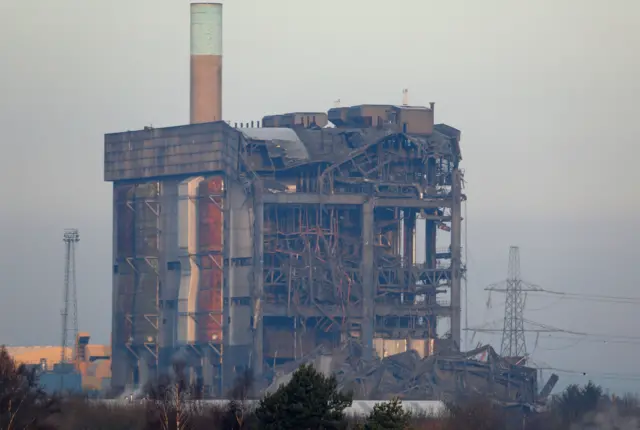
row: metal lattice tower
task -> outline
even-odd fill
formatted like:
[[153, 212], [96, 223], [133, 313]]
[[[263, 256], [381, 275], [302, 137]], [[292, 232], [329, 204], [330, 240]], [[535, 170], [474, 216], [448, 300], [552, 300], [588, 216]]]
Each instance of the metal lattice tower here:
[[[524, 312], [526, 301], [526, 293], [532, 291], [543, 291], [539, 286], [529, 283], [521, 279], [520, 270], [520, 262], [519, 247], [511, 245], [509, 255], [508, 277], [505, 281], [489, 286], [484, 290], [504, 293], [506, 294], [503, 327], [502, 331], [501, 354], [504, 357], [519, 357], [523, 358], [527, 356], [525, 332], [530, 330], [525, 330], [524, 325], [525, 321]], [[490, 330], [479, 330], [482, 331], [492, 331]]]
[[77, 297], [75, 261], [75, 247], [79, 240], [79, 234], [77, 229], [66, 229], [64, 233], [63, 240], [65, 244], [65, 261], [64, 284], [64, 306], [61, 312], [62, 318], [62, 322], [61, 363], [69, 362], [66, 354], [65, 354], [67, 347], [74, 345], [78, 330], [77, 305]]
[[509, 256], [508, 277], [506, 281], [506, 289], [505, 308], [502, 339], [501, 346], [501, 355], [508, 357], [524, 357], [526, 354], [526, 345], [524, 327], [524, 318], [525, 296], [520, 275], [520, 263], [519, 248], [515, 246], [510, 247]]

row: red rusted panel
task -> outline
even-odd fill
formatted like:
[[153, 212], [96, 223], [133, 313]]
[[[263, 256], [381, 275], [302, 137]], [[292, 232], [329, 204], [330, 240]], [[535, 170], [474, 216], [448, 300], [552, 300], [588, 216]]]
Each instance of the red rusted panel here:
[[222, 338], [222, 309], [223, 299], [222, 295], [223, 273], [222, 245], [223, 239], [223, 221], [222, 204], [223, 182], [221, 177], [211, 177], [200, 183], [199, 190], [198, 244], [201, 261], [200, 282], [197, 301], [198, 305], [198, 322], [196, 326], [196, 337], [198, 342], [220, 342]]

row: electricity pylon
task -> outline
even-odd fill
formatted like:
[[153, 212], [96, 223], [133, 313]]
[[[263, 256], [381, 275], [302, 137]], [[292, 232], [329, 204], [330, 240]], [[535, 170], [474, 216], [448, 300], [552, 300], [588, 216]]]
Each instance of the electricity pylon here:
[[543, 291], [540, 287], [529, 283], [522, 280], [520, 276], [520, 263], [519, 248], [511, 245], [509, 253], [508, 277], [505, 281], [485, 287], [485, 290], [489, 291], [502, 292], [506, 294], [502, 334], [501, 353], [502, 357], [526, 357], [527, 353], [525, 336], [524, 321], [524, 312], [526, 301], [526, 293], [532, 291]]

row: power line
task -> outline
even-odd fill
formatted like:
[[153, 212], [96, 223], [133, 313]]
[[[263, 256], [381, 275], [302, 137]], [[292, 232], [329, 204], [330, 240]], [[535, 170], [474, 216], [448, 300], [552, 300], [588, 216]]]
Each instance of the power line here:
[[[559, 296], [565, 299], [604, 301], [609, 301], [627, 304], [640, 304], [640, 297], [607, 295], [586, 293], [578, 293], [566, 292], [542, 288], [538, 285], [521, 280], [522, 284], [527, 287], [526, 289], [528, 293], [537, 294], [545, 294]], [[500, 292], [507, 292], [504, 280], [493, 284], [484, 290]]]
[[[575, 335], [578, 336], [585, 336], [598, 337], [608, 339], [617, 339], [636, 340], [640, 340], [640, 336], [634, 336], [614, 334], [604, 334], [584, 332], [563, 329], [556, 327], [539, 323], [529, 320], [524, 320], [528, 323], [536, 326], [541, 328], [541, 331], [546, 330], [549, 332], [556, 332]], [[538, 331], [536, 330], [530, 330], [533, 331]]]
[[605, 299], [620, 300], [629, 300], [636, 301], [640, 302], [640, 297], [629, 297], [621, 296], [601, 295], [595, 294], [577, 293], [561, 292], [552, 290], [542, 289], [540, 290], [549, 294], [560, 295], [570, 297], [577, 297]]
[[539, 370], [551, 370], [557, 372], [569, 374], [573, 374], [585, 376], [596, 376], [603, 379], [610, 379], [633, 380], [640, 380], [640, 373], [629, 373], [609, 372], [587, 371], [564, 369], [552, 367], [538, 367]]
[[600, 303], [606, 302], [607, 303], [611, 303], [631, 305], [640, 305], [640, 297], [630, 297], [620, 296], [604, 295], [581, 293], [570, 293], [544, 289], [542, 288], [530, 291], [533, 294], [545, 294], [559, 296], [561, 300], [577, 300], [592, 301]]
[[[602, 334], [583, 332], [577, 332], [549, 326], [545, 328], [533, 329], [525, 329], [525, 332], [548, 334], [540, 339], [544, 339], [577, 340], [596, 343], [640, 344], [640, 336], [633, 336], [609, 334]], [[472, 328], [468, 330], [476, 333], [480, 333], [493, 335], [502, 333], [502, 329], [478, 328]], [[553, 333], [561, 333], [573, 335], [574, 336], [557, 336]]]
[[560, 297], [555, 301], [551, 303], [544, 306], [542, 306], [538, 308], [528, 308], [527, 311], [529, 312], [533, 312], [543, 310], [545, 310], [551, 307], [556, 305], [560, 302], [566, 298]]

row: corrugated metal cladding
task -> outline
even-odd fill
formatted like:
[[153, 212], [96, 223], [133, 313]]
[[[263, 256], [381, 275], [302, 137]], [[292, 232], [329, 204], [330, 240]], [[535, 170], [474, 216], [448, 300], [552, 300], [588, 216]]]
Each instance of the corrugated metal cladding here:
[[191, 5], [191, 55], [208, 55], [221, 56], [223, 51], [222, 34], [222, 4], [216, 3], [195, 3]]
[[115, 217], [117, 221], [115, 234], [117, 239], [116, 244], [114, 275], [115, 296], [112, 340], [114, 345], [123, 346], [132, 335], [132, 323], [125, 315], [132, 314], [132, 309], [135, 273], [133, 267], [126, 261], [134, 255], [134, 242], [133, 238], [135, 214], [130, 203], [133, 199], [135, 185], [117, 184], [114, 188], [115, 200]]
[[180, 248], [181, 276], [179, 299], [179, 308], [178, 339], [179, 343], [191, 342], [204, 343], [212, 342], [217, 343], [222, 341], [222, 307], [223, 301], [222, 292], [223, 270], [222, 248], [223, 234], [223, 215], [222, 211], [223, 197], [223, 180], [221, 176], [191, 178], [184, 181], [179, 186], [178, 221], [178, 243]]
[[222, 338], [223, 274], [223, 214], [222, 209], [223, 179], [219, 176], [211, 176], [201, 182], [198, 188], [198, 253], [201, 259], [200, 270], [200, 281], [197, 300], [197, 308], [196, 341], [201, 342], [221, 342]]
[[178, 239], [180, 267], [179, 303], [178, 308], [179, 314], [177, 339], [179, 344], [193, 343], [195, 339], [195, 324], [194, 315], [196, 311], [196, 298], [200, 272], [198, 262], [191, 257], [197, 255], [197, 189], [203, 177], [196, 177], [180, 182], [178, 189]]
[[156, 315], [158, 302], [158, 284], [159, 280], [157, 263], [159, 256], [159, 199], [160, 187], [158, 181], [143, 184], [127, 185], [118, 184], [115, 189], [116, 199], [117, 239], [116, 267], [117, 285], [115, 310], [116, 314], [114, 344], [123, 344], [132, 339], [134, 343], [143, 344], [151, 339], [155, 341], [157, 330], [143, 316], [148, 315]]

